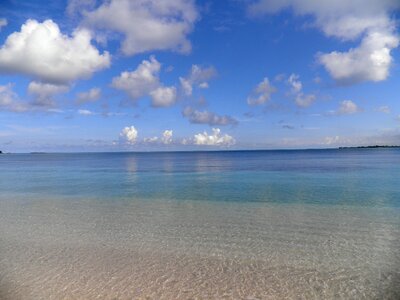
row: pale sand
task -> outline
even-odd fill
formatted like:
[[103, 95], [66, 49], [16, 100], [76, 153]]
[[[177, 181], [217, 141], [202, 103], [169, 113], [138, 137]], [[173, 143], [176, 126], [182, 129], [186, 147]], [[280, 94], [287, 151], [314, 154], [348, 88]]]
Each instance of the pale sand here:
[[113, 203], [38, 201], [25, 204], [2, 201], [0, 207], [0, 299], [7, 299], [381, 299], [400, 299], [400, 250], [398, 212], [373, 214], [369, 210], [302, 207], [281, 206], [198, 203], [179, 204], [162, 202], [121, 204]]

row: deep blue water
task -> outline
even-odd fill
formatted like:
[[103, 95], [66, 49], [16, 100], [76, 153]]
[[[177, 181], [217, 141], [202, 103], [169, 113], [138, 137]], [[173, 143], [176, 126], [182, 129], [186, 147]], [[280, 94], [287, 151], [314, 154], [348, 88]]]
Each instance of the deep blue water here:
[[400, 207], [400, 149], [347, 149], [343, 150], [246, 151], [206, 152], [112, 153], [6, 154], [0, 156], [0, 188], [2, 197], [23, 197], [30, 199], [45, 197], [89, 198], [110, 201], [117, 199], [131, 200], [138, 199], [159, 199], [214, 201], [237, 201], [285, 203], [306, 203], [326, 205], [355, 205], [383, 207]]

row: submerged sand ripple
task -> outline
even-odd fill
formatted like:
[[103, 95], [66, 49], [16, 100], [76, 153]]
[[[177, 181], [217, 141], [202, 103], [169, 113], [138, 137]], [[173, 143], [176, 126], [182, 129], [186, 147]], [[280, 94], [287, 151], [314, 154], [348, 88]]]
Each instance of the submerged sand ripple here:
[[2, 200], [0, 206], [0, 299], [350, 299], [400, 299], [400, 223], [397, 210], [373, 210], [350, 207], [346, 208], [285, 205], [194, 202], [137, 201], [129, 202], [64, 201], [56, 200], [14, 201]]

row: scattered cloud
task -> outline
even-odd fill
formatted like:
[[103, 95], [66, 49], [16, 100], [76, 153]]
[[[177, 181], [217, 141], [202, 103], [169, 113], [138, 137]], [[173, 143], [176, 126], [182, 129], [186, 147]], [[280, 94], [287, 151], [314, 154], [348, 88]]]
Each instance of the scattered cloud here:
[[327, 54], [321, 54], [318, 58], [320, 63], [323, 64], [332, 77], [340, 84], [347, 85], [367, 81], [382, 81], [388, 78], [393, 59], [391, 55], [391, 50], [398, 47], [399, 43], [399, 37], [390, 32], [380, 31], [374, 31], [367, 34], [359, 47], [351, 49], [346, 52], [339, 52], [335, 51]]
[[33, 81], [28, 84], [28, 93], [34, 97], [33, 105], [44, 107], [51, 107], [55, 105], [53, 97], [54, 95], [67, 92], [69, 89], [69, 85], [59, 85], [50, 83], [46, 83]]
[[196, 110], [191, 107], [186, 107], [183, 111], [182, 113], [184, 117], [188, 118], [189, 122], [195, 124], [207, 124], [211, 126], [220, 125], [220, 126], [229, 125], [234, 125], [238, 124], [238, 121], [234, 118], [230, 116], [226, 115], [221, 116], [214, 113], [206, 110], [202, 111]]
[[194, 24], [198, 18], [197, 10], [193, 0], [156, 1], [152, 0], [111, 0], [105, 2], [94, 10], [89, 10], [83, 11], [84, 21], [84, 25], [97, 29], [102, 29], [123, 34], [125, 39], [122, 42], [122, 52], [126, 55], [130, 55], [157, 50], [173, 50], [184, 53], [191, 52], [191, 44], [187, 37], [189, 33], [193, 30]]
[[99, 88], [91, 88], [91, 89], [85, 92], [82, 92], [77, 94], [76, 103], [81, 104], [87, 103], [90, 102], [94, 102], [101, 98], [101, 89]]
[[160, 82], [159, 77], [159, 73], [161, 69], [161, 65], [154, 56], [151, 56], [149, 60], [143, 60], [136, 70], [130, 72], [126, 71], [121, 73], [119, 77], [114, 77], [111, 84], [114, 88], [125, 91], [135, 103], [140, 98], [146, 96], [150, 96], [152, 100], [152, 106], [157, 107], [165, 107], [173, 105], [177, 99], [176, 87], [164, 87]]
[[68, 0], [67, 9], [66, 7], [66, 12], [68, 16], [73, 17], [85, 11], [92, 10], [94, 9], [96, 4], [96, 0]]
[[20, 32], [15, 32], [8, 36], [4, 44], [0, 49], [0, 72], [12, 74], [24, 74], [38, 79], [43, 82], [47, 82], [55, 84], [65, 84], [80, 78], [87, 78], [97, 71], [109, 67], [110, 63], [110, 55], [105, 51], [102, 55], [91, 43], [91, 35], [89, 31], [82, 29], [78, 29], [74, 31], [71, 37], [61, 33], [57, 24], [51, 20], [47, 20], [42, 23], [30, 19], [22, 26]]
[[8, 22], [7, 19], [3, 18], [0, 18], [0, 32], [2, 28], [3, 27], [7, 26]]
[[205, 131], [201, 133], [194, 135], [193, 142], [194, 145], [217, 146], [231, 146], [235, 144], [236, 143], [235, 139], [231, 136], [226, 134], [222, 135], [220, 129], [218, 128], [213, 128], [212, 130], [212, 134], [209, 134]]
[[261, 83], [259, 83], [255, 88], [250, 96], [248, 96], [247, 101], [248, 105], [254, 106], [256, 105], [260, 105], [264, 104], [270, 100], [272, 94], [276, 92], [277, 90], [275, 87], [270, 84], [269, 80], [266, 76]]
[[146, 137], [143, 139], [143, 143], [146, 144], [161, 144], [168, 145], [173, 143], [173, 138], [172, 140], [173, 134], [173, 130], [166, 130], [162, 133], [161, 137], [154, 136], [152, 137]]
[[341, 138], [338, 136], [328, 136], [330, 137], [325, 137], [324, 143], [323, 144], [327, 145], [331, 145], [338, 144], [340, 142]]
[[112, 82], [112, 86], [117, 89], [123, 90], [129, 95], [131, 99], [135, 101], [139, 98], [149, 93], [154, 90], [160, 85], [159, 80], [159, 72], [161, 68], [161, 64], [158, 62], [154, 56], [150, 56], [150, 60], [143, 60], [136, 70], [131, 72], [126, 71], [121, 73], [119, 77], [113, 78]]
[[301, 92], [302, 90], [302, 83], [299, 79], [299, 75], [295, 74], [291, 74], [288, 79], [288, 82], [291, 87], [292, 93], [297, 94]]
[[132, 145], [136, 143], [137, 141], [138, 136], [138, 132], [134, 126], [129, 126], [131, 127], [125, 127], [120, 134], [120, 138], [122, 142], [128, 144]]
[[316, 99], [316, 96], [313, 94], [308, 94], [298, 93], [300, 94], [296, 95], [295, 102], [297, 106], [305, 108], [306, 107], [308, 107], [314, 103]]
[[143, 140], [144, 143], [150, 144], [157, 143], [159, 139], [157, 136], [155, 136], [153, 137], [148, 138], [146, 136]]
[[172, 142], [173, 131], [171, 130], [165, 130], [162, 135], [162, 138], [161, 139], [163, 144], [171, 144]]
[[80, 115], [86, 116], [95, 115], [95, 113], [89, 110], [83, 109], [79, 109], [78, 112], [79, 116]]
[[301, 83], [299, 75], [295, 74], [291, 74], [288, 79], [287, 82], [291, 88], [291, 94], [293, 94], [295, 98], [295, 102], [297, 106], [304, 108], [308, 107], [314, 103], [317, 97], [313, 94], [304, 94], [302, 90], [303, 88], [302, 81]]
[[352, 84], [364, 81], [379, 81], [384, 80], [388, 77], [392, 61], [391, 50], [399, 46], [399, 37], [396, 31], [395, 21], [391, 17], [390, 11], [400, 7], [400, 2], [396, 0], [379, 0], [329, 1], [289, 0], [285, 1], [275, 0], [260, 0], [249, 4], [248, 9], [249, 14], [253, 16], [260, 16], [266, 14], [273, 14], [285, 9], [291, 8], [296, 15], [314, 15], [314, 25], [321, 30], [327, 36], [335, 37], [345, 41], [352, 41], [362, 38], [359, 46], [343, 52], [334, 51], [330, 53], [318, 55], [318, 60], [338, 84]]
[[190, 73], [187, 77], [179, 77], [182, 91], [185, 96], [191, 96], [193, 92], [193, 86], [200, 88], [205, 89], [209, 87], [208, 81], [214, 77], [215, 77], [217, 73], [215, 68], [211, 66], [206, 68], [196, 65], [192, 65]]
[[164, 130], [161, 137], [156, 136], [150, 137], [146, 137], [141, 141], [138, 140], [138, 130], [133, 126], [123, 128], [120, 134], [120, 143], [128, 145], [140, 145], [142, 146], [147, 144], [160, 145], [169, 145], [173, 144], [207, 146], [223, 146], [228, 147], [233, 145], [237, 142], [235, 140], [232, 136], [225, 134], [221, 134], [220, 128], [213, 128], [211, 134], [209, 134], [205, 131], [201, 133], [195, 134], [192, 138], [187, 138], [175, 143], [173, 139], [173, 130]]
[[177, 98], [177, 94], [176, 89], [175, 87], [163, 87], [161, 86], [150, 92], [150, 95], [152, 99], [152, 106], [157, 107], [168, 107], [172, 105], [176, 102]]
[[348, 114], [354, 114], [362, 111], [362, 109], [357, 106], [353, 101], [349, 100], [345, 100], [340, 103], [340, 106], [336, 113], [337, 114], [341, 115]]
[[389, 106], [379, 106], [381, 107], [377, 108], [377, 111], [380, 112], [387, 114], [390, 114], [391, 112], [391, 110]]
[[24, 112], [28, 110], [29, 108], [27, 104], [23, 102], [20, 101], [17, 94], [12, 89], [13, 85], [12, 84], [8, 84], [6, 85], [0, 85], [0, 110], [6, 111], [17, 112]]

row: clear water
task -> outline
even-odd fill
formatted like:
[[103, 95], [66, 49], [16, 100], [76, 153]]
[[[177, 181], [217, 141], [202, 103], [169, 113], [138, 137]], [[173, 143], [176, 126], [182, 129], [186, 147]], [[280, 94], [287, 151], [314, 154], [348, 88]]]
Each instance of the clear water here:
[[352, 149], [342, 150], [267, 151], [152, 153], [16, 154], [0, 155], [0, 299], [58, 299], [62, 298], [105, 299], [151, 298], [156, 299], [192, 299], [400, 299], [400, 149]]

